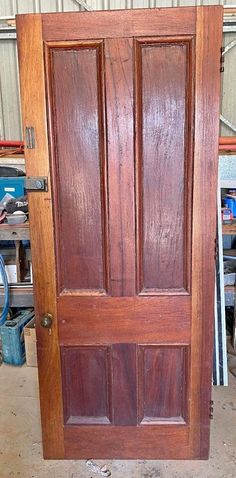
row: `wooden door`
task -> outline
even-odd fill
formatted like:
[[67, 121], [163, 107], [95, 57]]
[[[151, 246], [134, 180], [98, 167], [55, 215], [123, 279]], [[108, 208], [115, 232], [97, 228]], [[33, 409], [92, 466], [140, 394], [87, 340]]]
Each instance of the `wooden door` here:
[[[108, 458], [184, 459], [208, 458], [209, 444], [214, 286], [214, 255], [220, 76], [220, 54], [222, 23], [222, 7], [206, 7], [31, 15], [19, 15], [17, 21], [22, 103], [23, 127], [34, 127], [35, 147], [26, 150], [27, 174], [31, 176], [48, 176], [49, 191], [29, 193], [34, 279], [43, 441], [45, 458]], [[51, 330], [39, 324], [46, 313], [53, 315]]]

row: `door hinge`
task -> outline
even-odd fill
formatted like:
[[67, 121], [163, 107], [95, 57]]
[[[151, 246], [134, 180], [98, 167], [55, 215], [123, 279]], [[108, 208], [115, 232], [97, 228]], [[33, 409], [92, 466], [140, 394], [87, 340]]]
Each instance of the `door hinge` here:
[[34, 149], [35, 147], [35, 131], [34, 127], [26, 127], [25, 130], [25, 144], [27, 149]]
[[212, 400], [210, 400], [209, 414], [209, 418], [212, 419], [213, 419], [213, 413], [214, 409], [213, 404], [214, 406], [214, 401]]
[[221, 51], [220, 62], [220, 72], [224, 72], [224, 62], [225, 60], [224, 55], [225, 47], [221, 47]]
[[216, 262], [218, 255], [218, 251], [219, 253], [218, 248], [218, 239], [216, 236], [215, 241], [214, 255], [214, 259]]
[[48, 181], [47, 177], [26, 177], [24, 180], [24, 187], [26, 191], [39, 191], [44, 192], [48, 191]]

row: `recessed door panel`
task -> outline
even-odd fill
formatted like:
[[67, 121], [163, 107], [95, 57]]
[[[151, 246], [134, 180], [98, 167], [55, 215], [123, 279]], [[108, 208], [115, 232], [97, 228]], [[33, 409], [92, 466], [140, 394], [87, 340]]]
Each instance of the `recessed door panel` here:
[[58, 283], [61, 291], [73, 291], [82, 294], [87, 293], [94, 294], [105, 293], [108, 281], [106, 239], [106, 170], [104, 146], [103, 88], [102, 55], [102, 42], [95, 43], [67, 45], [48, 48], [48, 70], [51, 116], [52, 122], [51, 151], [53, 160], [55, 205], [55, 217], [58, 254]]
[[139, 267], [138, 288], [142, 294], [156, 294], [162, 291], [183, 292], [188, 289], [188, 268], [190, 264], [190, 254], [188, 246], [191, 235], [191, 207], [189, 199], [189, 194], [191, 190], [191, 180], [189, 176], [192, 162], [191, 141], [191, 129], [192, 113], [189, 109], [191, 103], [193, 74], [191, 60], [191, 39], [156, 39], [148, 39], [137, 41], [136, 46], [136, 94], [137, 150], [137, 176], [138, 206], [137, 211], [138, 219], [138, 263]]
[[141, 424], [152, 424], [161, 422], [166, 423], [186, 423], [187, 411], [187, 384], [188, 380], [187, 359], [187, 352], [186, 347], [166, 346], [156, 346], [142, 346], [139, 350], [139, 374], [140, 386], [139, 391], [140, 395], [139, 410], [139, 420]]
[[69, 348], [65, 347], [61, 349], [62, 363], [62, 369], [64, 409], [64, 418], [65, 424], [110, 424], [109, 396], [109, 375], [110, 371], [109, 360], [109, 352], [107, 347], [79, 347]]

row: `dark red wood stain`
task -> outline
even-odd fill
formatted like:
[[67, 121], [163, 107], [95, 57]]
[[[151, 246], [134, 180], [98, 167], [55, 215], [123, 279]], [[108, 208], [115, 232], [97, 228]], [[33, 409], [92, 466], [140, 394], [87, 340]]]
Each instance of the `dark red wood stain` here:
[[135, 292], [135, 224], [134, 201], [134, 166], [133, 162], [134, 154], [134, 128], [132, 119], [133, 115], [133, 72], [132, 39], [110, 39], [105, 41], [106, 87], [106, 103], [108, 138], [107, 150], [108, 160], [109, 220], [111, 292], [111, 296], [133, 296]]
[[96, 46], [81, 45], [81, 47], [61, 48], [51, 48], [51, 84], [53, 111], [52, 119], [54, 135], [54, 142], [52, 146], [54, 150], [56, 179], [54, 180], [55, 188], [58, 198], [57, 210], [58, 226], [57, 232], [59, 253], [59, 281], [62, 289], [69, 289], [102, 290], [106, 288], [106, 280], [104, 276], [104, 240], [103, 236], [104, 218], [102, 187], [104, 170], [101, 165], [100, 161], [104, 162], [103, 141], [102, 116], [98, 108], [102, 108], [101, 67], [99, 56], [100, 45]]
[[91, 347], [81, 347], [67, 348], [65, 347], [61, 349], [62, 363], [62, 374], [64, 405], [64, 415], [65, 423], [70, 424], [106, 424], [110, 422], [108, 393], [110, 368], [109, 366], [108, 349], [104, 347]]
[[140, 400], [140, 414], [139, 419], [142, 424], [150, 424], [163, 421], [170, 422], [185, 422], [186, 410], [186, 394], [187, 390], [186, 385], [187, 381], [186, 358], [186, 351], [184, 347], [166, 346], [162, 347], [158, 346], [142, 346], [139, 351], [139, 378], [140, 382], [139, 386]]
[[118, 425], [137, 425], [137, 385], [136, 378], [137, 374], [136, 353], [136, 345], [132, 344], [115, 344], [111, 346], [112, 366], [112, 400], [113, 420], [113, 424]]
[[139, 284], [142, 292], [158, 292], [158, 289], [169, 290], [175, 289], [184, 290], [186, 286], [186, 273], [185, 266], [187, 253], [185, 237], [187, 228], [185, 213], [185, 197], [187, 193], [185, 173], [185, 162], [191, 162], [191, 157], [185, 158], [185, 153], [188, 149], [185, 138], [186, 122], [186, 101], [189, 94], [186, 75], [188, 60], [188, 49], [185, 43], [170, 40], [162, 43], [153, 39], [137, 43], [137, 65], [140, 61], [137, 88], [139, 94], [137, 98], [139, 115], [137, 119], [140, 138], [139, 165], [138, 177], [139, 187], [139, 223], [140, 232], [139, 253], [141, 262]]
[[[36, 321], [44, 452], [45, 458], [109, 458], [180, 459], [207, 458], [209, 449], [209, 407], [211, 383], [212, 332], [214, 306], [214, 251], [220, 76], [220, 52], [222, 25], [222, 6], [191, 8], [148, 9], [22, 16], [17, 19], [21, 76], [23, 127], [31, 125], [35, 128], [35, 149], [25, 151], [28, 176], [48, 176], [49, 191], [29, 193], [35, 287]], [[45, 313], [53, 314], [51, 334], [39, 324]]]

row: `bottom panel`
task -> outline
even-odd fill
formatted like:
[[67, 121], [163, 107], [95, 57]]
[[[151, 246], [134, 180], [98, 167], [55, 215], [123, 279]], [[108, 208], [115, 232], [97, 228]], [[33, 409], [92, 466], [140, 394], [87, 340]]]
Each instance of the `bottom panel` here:
[[61, 349], [62, 369], [62, 380], [64, 411], [64, 422], [68, 424], [110, 424], [109, 389], [110, 375], [109, 356], [109, 351], [108, 347], [101, 347], [85, 346], [83, 347], [66, 347]]
[[187, 363], [188, 347], [179, 345], [147, 345], [125, 344], [111, 344], [113, 345], [66, 347], [61, 347], [62, 367], [62, 381], [64, 412], [64, 424], [69, 425], [100, 425], [135, 426], [139, 425], [148, 426], [160, 424], [167, 426], [171, 424], [181, 425], [187, 423], [188, 368]]
[[186, 422], [187, 414], [187, 385], [188, 380], [187, 361], [187, 348], [180, 346], [143, 346], [139, 347], [139, 380], [140, 384], [139, 388], [140, 398], [139, 402], [140, 404], [139, 409], [140, 413], [139, 418], [139, 423], [148, 425], [163, 421], [171, 423]]

